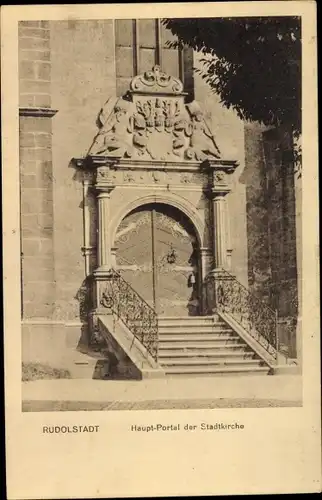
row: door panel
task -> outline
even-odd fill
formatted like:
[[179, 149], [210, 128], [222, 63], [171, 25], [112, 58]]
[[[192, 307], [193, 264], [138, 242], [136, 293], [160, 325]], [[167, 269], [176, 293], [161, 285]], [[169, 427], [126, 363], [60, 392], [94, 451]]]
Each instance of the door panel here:
[[125, 217], [120, 225], [116, 236], [115, 245], [117, 247], [116, 260], [117, 268], [124, 278], [139, 294], [145, 300], [153, 307], [153, 280], [152, 257], [151, 234], [151, 210], [139, 210], [141, 211], [132, 213]]
[[[118, 269], [122, 275], [133, 287], [151, 306], [155, 306], [158, 314], [171, 316], [176, 315], [186, 316], [198, 314], [198, 267], [195, 235], [191, 224], [183, 214], [171, 207], [160, 204], [151, 204], [140, 208], [126, 216], [118, 230], [115, 243]], [[190, 283], [192, 274], [196, 280], [195, 286]]]
[[[191, 311], [192, 287], [189, 287], [189, 278], [196, 269], [194, 255], [195, 238], [191, 231], [187, 226], [183, 217], [181, 219], [179, 213], [167, 214], [157, 211], [155, 215], [155, 238], [156, 260], [157, 284], [158, 310], [159, 314], [164, 315], [188, 315]], [[173, 263], [168, 261], [170, 256], [175, 259]], [[177, 215], [176, 219], [172, 216]]]

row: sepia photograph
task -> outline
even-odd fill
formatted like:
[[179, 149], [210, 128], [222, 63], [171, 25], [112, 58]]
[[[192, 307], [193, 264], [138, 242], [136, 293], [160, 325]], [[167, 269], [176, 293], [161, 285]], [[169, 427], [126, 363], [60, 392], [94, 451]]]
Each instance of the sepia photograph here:
[[286, 16], [281, 17], [247, 17], [68, 20], [60, 21], [20, 21], [18, 26], [19, 74], [22, 367], [22, 411], [94, 410], [302, 406], [301, 359], [301, 18]]
[[283, 1], [4, 6], [1, 10], [1, 95], [2, 133], [5, 405], [7, 498], [13, 500], [241, 495], [321, 492], [321, 424], [318, 184], [317, 48], [315, 2]]

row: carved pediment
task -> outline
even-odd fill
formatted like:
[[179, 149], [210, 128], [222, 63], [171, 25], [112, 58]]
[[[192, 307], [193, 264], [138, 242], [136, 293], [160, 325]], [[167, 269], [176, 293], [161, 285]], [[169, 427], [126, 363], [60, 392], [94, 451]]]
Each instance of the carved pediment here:
[[148, 71], [141, 75], [136, 76], [132, 80], [130, 86], [131, 91], [137, 92], [152, 93], [160, 93], [181, 94], [183, 91], [183, 84], [179, 79], [172, 76], [168, 75], [160, 70], [159, 66], [154, 66], [151, 71]]
[[122, 158], [149, 160], [178, 161], [182, 160], [201, 161], [211, 158], [220, 158], [220, 153], [213, 134], [205, 119], [201, 109], [196, 101], [185, 104], [182, 84], [179, 80], [160, 71], [159, 67], [155, 66], [152, 70], [133, 78], [127, 95], [117, 99], [110, 99], [106, 102], [99, 115], [100, 131], [96, 136], [88, 154], [94, 156], [101, 155]]

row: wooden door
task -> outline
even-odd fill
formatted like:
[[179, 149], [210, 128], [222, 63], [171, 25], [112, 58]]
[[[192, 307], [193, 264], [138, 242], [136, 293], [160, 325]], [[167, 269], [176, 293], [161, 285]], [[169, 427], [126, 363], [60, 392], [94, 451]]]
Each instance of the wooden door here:
[[116, 238], [115, 245], [117, 249], [116, 256], [117, 268], [122, 275], [131, 285], [160, 315], [173, 316], [197, 315], [199, 311], [199, 298], [198, 255], [196, 239], [192, 225], [185, 215], [172, 207], [160, 204], [149, 204], [135, 210], [126, 216], [119, 227]]

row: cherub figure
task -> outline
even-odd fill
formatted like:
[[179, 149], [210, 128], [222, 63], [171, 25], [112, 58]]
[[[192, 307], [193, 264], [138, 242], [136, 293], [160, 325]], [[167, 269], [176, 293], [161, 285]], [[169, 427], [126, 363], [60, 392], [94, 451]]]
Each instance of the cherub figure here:
[[120, 97], [115, 103], [113, 107], [113, 100], [108, 100], [103, 107], [98, 118], [102, 128], [95, 138], [94, 142], [89, 151], [88, 154], [93, 155], [99, 155], [105, 153], [111, 156], [116, 156], [120, 157], [132, 155], [132, 148], [129, 125], [130, 127], [130, 112], [133, 105], [132, 103]]
[[217, 145], [214, 137], [209, 127], [205, 121], [204, 117], [199, 105], [195, 100], [186, 106], [191, 117], [191, 122], [187, 131], [187, 134], [190, 138], [189, 148], [187, 149], [186, 154], [189, 159], [195, 159], [201, 161], [206, 160], [210, 155], [216, 158], [220, 158], [220, 151]]

